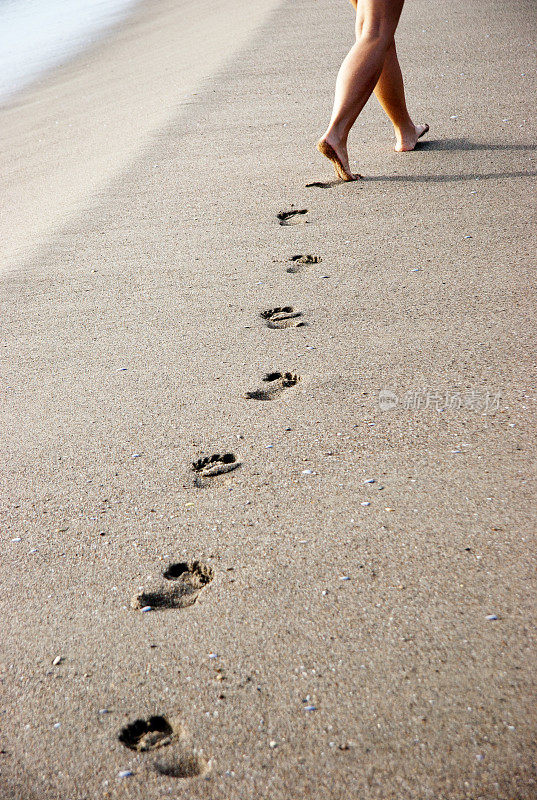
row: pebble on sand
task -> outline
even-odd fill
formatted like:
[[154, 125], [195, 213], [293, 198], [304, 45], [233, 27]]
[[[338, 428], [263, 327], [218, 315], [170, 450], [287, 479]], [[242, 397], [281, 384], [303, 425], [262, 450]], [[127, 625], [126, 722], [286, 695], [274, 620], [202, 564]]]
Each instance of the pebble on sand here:
[[152, 608], [150, 605], [146, 605], [148, 606], [145, 606], [140, 609], [142, 611], [140, 612], [146, 613], [152, 610]]
[[498, 615], [494, 614], [488, 614], [490, 615], [486, 615], [485, 619], [489, 621], [494, 621], [499, 620], [499, 619]]
[[63, 661], [63, 657], [59, 655], [53, 659], [52, 664], [53, 666], [57, 666], [58, 665]]
[[372, 484], [376, 482], [376, 479], [370, 478], [363, 481], [364, 484]]
[[130, 770], [122, 770], [118, 772], [118, 778], [125, 778], [129, 777], [133, 775], [133, 772]]

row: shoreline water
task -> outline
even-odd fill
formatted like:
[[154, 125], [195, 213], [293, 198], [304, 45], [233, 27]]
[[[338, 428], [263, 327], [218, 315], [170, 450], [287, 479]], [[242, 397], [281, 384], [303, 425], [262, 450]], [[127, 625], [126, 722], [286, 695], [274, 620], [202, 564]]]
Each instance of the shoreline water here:
[[99, 41], [109, 35], [110, 31], [124, 22], [140, 0], [70, 0], [66, 3], [59, 0], [47, 0], [46, 4], [36, 0], [17, 0], [7, 3], [0, 3], [0, 108], [21, 91], [40, 80], [49, 72], [63, 63], [67, 63], [90, 47], [98, 45]]
[[93, 201], [93, 197], [150, 142], [151, 136], [169, 123], [196, 89], [216, 71], [241, 47], [278, 4], [279, 0], [254, 0], [245, 11], [240, 0], [224, 0], [216, 4], [207, 0], [146, 0], [135, 7], [127, 19], [102, 40], [13, 97], [0, 111], [0, 121], [3, 131], [3, 147], [0, 156], [0, 182], [3, 192], [3, 203], [0, 215], [0, 274], [19, 268], [42, 245], [53, 230]]

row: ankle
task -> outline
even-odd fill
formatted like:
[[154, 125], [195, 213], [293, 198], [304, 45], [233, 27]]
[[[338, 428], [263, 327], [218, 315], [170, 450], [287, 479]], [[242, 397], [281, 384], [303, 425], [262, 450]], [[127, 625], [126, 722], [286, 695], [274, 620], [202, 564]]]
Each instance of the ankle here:
[[340, 146], [345, 147], [347, 142], [347, 135], [340, 131], [335, 128], [329, 128], [325, 133], [322, 138], [322, 140], [327, 142], [332, 145]]
[[403, 138], [406, 136], [414, 134], [416, 130], [416, 126], [410, 118], [403, 123], [398, 125], [394, 125], [395, 133], [397, 137]]

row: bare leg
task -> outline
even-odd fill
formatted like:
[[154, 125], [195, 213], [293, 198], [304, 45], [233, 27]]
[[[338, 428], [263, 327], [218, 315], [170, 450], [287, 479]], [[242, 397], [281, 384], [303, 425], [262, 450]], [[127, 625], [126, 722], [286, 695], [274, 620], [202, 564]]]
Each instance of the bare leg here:
[[386, 54], [392, 43], [394, 34], [398, 23], [404, 0], [359, 0], [357, 8], [356, 27], [356, 42], [344, 60], [337, 77], [333, 112], [329, 126], [317, 146], [321, 153], [331, 160], [339, 176], [345, 180], [355, 180], [356, 176], [351, 173], [347, 151], [347, 138], [354, 122], [372, 93], [381, 75]]
[[429, 130], [429, 126], [425, 124], [414, 124], [408, 113], [405, 98], [403, 79], [396, 52], [395, 42], [392, 42], [387, 51], [380, 77], [375, 87], [374, 92], [380, 104], [394, 126], [397, 141], [394, 149], [398, 152], [413, 150], [419, 138]]

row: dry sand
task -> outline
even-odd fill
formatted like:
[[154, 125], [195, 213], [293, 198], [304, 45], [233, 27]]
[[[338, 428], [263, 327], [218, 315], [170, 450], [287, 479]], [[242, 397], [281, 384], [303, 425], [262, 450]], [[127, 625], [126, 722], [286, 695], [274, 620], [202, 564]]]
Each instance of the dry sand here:
[[[332, 179], [314, 145], [329, 112], [335, 72], [352, 36], [352, 17], [342, 0], [288, 0], [201, 89], [193, 101], [128, 156], [130, 163], [92, 194], [64, 200], [81, 211], [43, 238], [62, 210], [44, 209], [28, 236], [39, 238], [39, 250], [23, 263], [13, 249], [4, 281], [3, 454], [6, 505], [2, 531], [2, 727], [0, 796], [25, 800], [124, 798], [439, 800], [533, 800], [537, 795], [535, 765], [535, 494], [534, 251], [535, 126], [527, 101], [535, 96], [532, 3], [467, 0], [446, 5], [415, 0], [405, 7], [398, 40], [413, 113], [432, 127], [427, 141], [413, 155], [391, 153], [391, 129], [372, 100], [353, 132], [351, 151], [365, 180], [324, 189], [305, 184]], [[160, 714], [176, 725], [142, 741], [166, 746], [139, 754], [117, 738], [124, 725]], [[243, 464], [226, 475], [200, 479], [188, 468], [193, 458], [232, 451]], [[269, 384], [262, 374], [278, 370], [302, 377], [268, 403], [243, 396]], [[274, 329], [259, 316], [260, 311], [289, 305], [302, 312], [307, 326]], [[161, 588], [175, 591], [177, 608], [131, 609], [132, 598]], [[194, 560], [212, 568], [183, 575], [181, 587], [161, 575], [170, 563]], [[163, 106], [173, 92], [153, 77], [139, 97], [140, 116], [163, 90]], [[304, 252], [320, 256], [322, 261], [289, 274], [287, 258]], [[291, 207], [310, 210], [297, 225], [280, 226], [275, 214]], [[62, 118], [67, 118], [72, 100], [59, 75], [57, 92]], [[404, 408], [404, 393], [420, 393], [428, 408]], [[103, 47], [87, 68], [95, 75], [112, 54]], [[381, 390], [399, 395], [395, 410], [380, 409]], [[447, 408], [446, 391], [463, 396], [463, 407]], [[119, 165], [124, 148], [110, 141], [111, 159]], [[478, 405], [488, 391], [493, 404], [486, 414]], [[159, 55], [157, 35], [144, 63]], [[87, 116], [101, 113], [88, 98]]]

